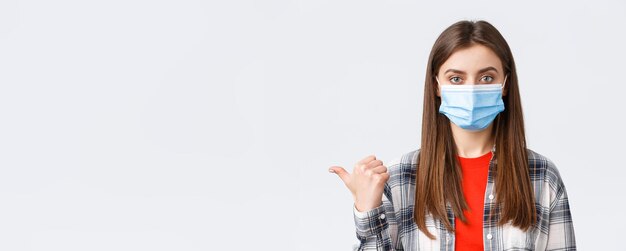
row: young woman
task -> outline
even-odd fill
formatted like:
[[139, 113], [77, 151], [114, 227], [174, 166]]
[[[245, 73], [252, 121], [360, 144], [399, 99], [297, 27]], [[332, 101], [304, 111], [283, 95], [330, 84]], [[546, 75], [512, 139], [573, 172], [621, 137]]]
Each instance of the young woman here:
[[372, 154], [357, 162], [351, 174], [336, 165], [328, 170], [338, 175], [354, 196], [354, 216], [357, 237], [360, 243], [354, 247], [359, 250], [576, 250], [575, 238], [566, 189], [555, 164], [544, 156], [527, 148], [521, 103], [515, 65], [509, 45], [495, 27], [484, 21], [460, 21], [447, 28], [437, 39], [429, 56], [425, 82], [421, 148], [407, 153], [385, 165]]

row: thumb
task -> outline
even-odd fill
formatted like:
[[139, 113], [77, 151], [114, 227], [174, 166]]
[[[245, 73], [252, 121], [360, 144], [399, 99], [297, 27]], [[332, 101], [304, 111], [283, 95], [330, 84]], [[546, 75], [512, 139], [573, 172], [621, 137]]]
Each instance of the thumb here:
[[348, 183], [349, 177], [349, 173], [343, 168], [339, 166], [333, 166], [329, 168], [329, 172], [337, 174], [342, 181], [346, 184]]

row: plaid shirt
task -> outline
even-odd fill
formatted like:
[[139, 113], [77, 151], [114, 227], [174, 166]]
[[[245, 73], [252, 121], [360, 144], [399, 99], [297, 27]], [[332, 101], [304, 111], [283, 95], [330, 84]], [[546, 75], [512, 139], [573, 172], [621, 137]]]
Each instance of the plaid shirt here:
[[[509, 223], [498, 227], [497, 223], [499, 216], [495, 206], [493, 170], [497, 161], [493, 156], [490, 162], [484, 204], [483, 237], [484, 250], [576, 250], [574, 230], [570, 212], [567, 193], [559, 172], [553, 162], [547, 158], [527, 148], [529, 162], [530, 176], [534, 189], [535, 198], [538, 220], [535, 225], [525, 232]], [[426, 216], [426, 227], [437, 239], [431, 240], [419, 230], [413, 220], [414, 199], [418, 149], [407, 153], [387, 164], [390, 179], [385, 183], [382, 205], [378, 207], [365, 212], [358, 212], [353, 203], [353, 210], [357, 237], [360, 243], [354, 245], [352, 250], [383, 250], [387, 251], [396, 250], [454, 250], [455, 238], [454, 233], [447, 231], [443, 224], [440, 220], [434, 220], [430, 214]], [[454, 227], [454, 216], [448, 202], [447, 211], [449, 220]], [[495, 154], [495, 145], [491, 152]], [[492, 213], [496, 217], [487, 217]]]

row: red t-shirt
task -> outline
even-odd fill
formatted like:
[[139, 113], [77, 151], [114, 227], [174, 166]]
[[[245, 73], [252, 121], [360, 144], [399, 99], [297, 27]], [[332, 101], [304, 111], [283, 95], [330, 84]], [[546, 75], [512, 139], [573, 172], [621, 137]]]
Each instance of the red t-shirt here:
[[492, 151], [479, 157], [469, 158], [457, 156], [462, 172], [462, 187], [465, 199], [469, 207], [469, 210], [465, 210], [464, 214], [467, 220], [467, 224], [463, 223], [458, 217], [455, 217], [455, 250], [467, 251], [484, 250], [483, 245], [483, 217], [484, 199], [488, 175], [489, 163], [492, 156]]

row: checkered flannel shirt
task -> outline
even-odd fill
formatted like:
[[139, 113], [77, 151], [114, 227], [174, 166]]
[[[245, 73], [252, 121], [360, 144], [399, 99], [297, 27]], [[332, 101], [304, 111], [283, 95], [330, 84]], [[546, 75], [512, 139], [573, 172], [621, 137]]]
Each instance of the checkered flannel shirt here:
[[[566, 190], [558, 170], [551, 160], [527, 148], [531, 181], [534, 187], [535, 201], [537, 212], [537, 223], [526, 232], [508, 223], [504, 225], [496, 225], [499, 218], [497, 207], [495, 207], [494, 186], [495, 179], [493, 172], [496, 163], [495, 146], [491, 150], [493, 154], [490, 162], [484, 203], [483, 240], [485, 250], [559, 250], [563, 251], [576, 250], [575, 235]], [[420, 149], [418, 149], [404, 154], [400, 157], [386, 164], [391, 178], [385, 183], [382, 203], [379, 207], [360, 213], [353, 204], [353, 212], [358, 242], [353, 246], [353, 250], [382, 250], [386, 251], [397, 250], [454, 250], [455, 238], [454, 233], [447, 231], [443, 224], [440, 220], [434, 220], [430, 214], [426, 216], [426, 227], [436, 238], [432, 240], [419, 230], [413, 219], [414, 201], [417, 161]], [[447, 211], [449, 220], [454, 225], [454, 215], [448, 202]], [[492, 213], [496, 217], [489, 217]]]

